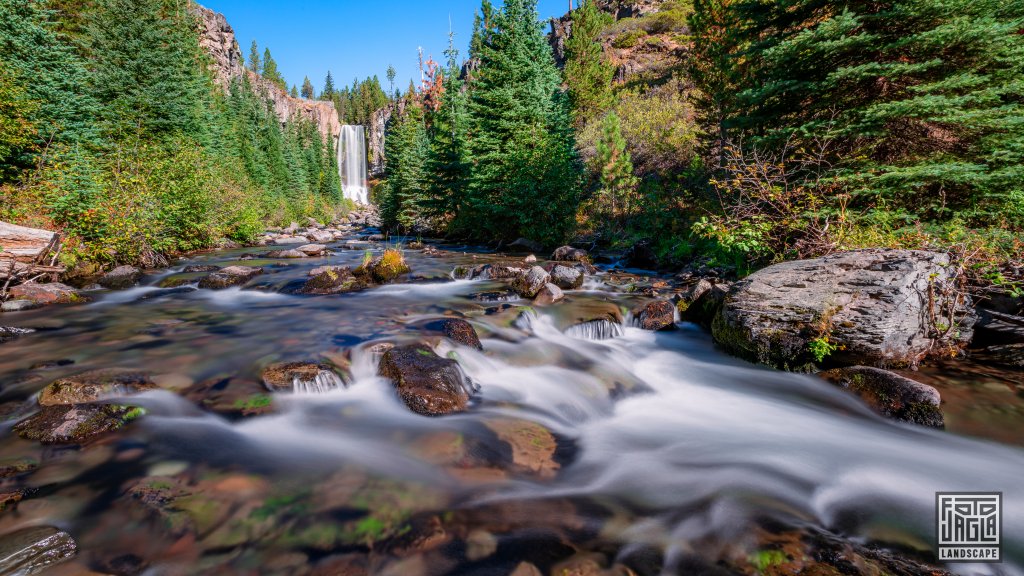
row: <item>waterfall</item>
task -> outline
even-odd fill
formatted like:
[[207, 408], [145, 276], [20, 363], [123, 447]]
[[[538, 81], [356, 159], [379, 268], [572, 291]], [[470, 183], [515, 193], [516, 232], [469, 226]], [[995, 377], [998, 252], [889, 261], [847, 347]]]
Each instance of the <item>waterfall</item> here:
[[311, 380], [304, 380], [297, 377], [293, 378], [293, 392], [297, 394], [321, 394], [344, 387], [344, 383], [341, 378], [334, 373], [326, 370], [322, 370]]
[[566, 335], [578, 338], [597, 341], [610, 339], [622, 336], [624, 334], [623, 327], [618, 323], [603, 319], [585, 322], [569, 327], [565, 332]]
[[363, 204], [368, 204], [368, 192], [366, 154], [366, 144], [364, 136], [364, 127], [360, 125], [343, 125], [341, 129], [337, 150], [339, 170], [344, 196], [352, 201]]

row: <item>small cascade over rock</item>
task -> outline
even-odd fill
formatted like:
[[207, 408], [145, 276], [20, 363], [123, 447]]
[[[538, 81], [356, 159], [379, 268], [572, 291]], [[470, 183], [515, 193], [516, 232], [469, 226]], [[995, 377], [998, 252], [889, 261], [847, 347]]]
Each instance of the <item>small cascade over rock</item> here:
[[572, 326], [565, 330], [565, 334], [571, 337], [595, 341], [606, 340], [622, 336], [624, 332], [622, 325], [606, 319], [585, 322]]
[[344, 196], [348, 199], [361, 204], [368, 204], [368, 188], [366, 154], [366, 142], [364, 134], [364, 127], [360, 125], [342, 125], [337, 149], [339, 170]]
[[343, 387], [344, 383], [338, 375], [333, 372], [326, 370], [321, 370], [315, 375], [313, 379], [304, 379], [298, 376], [293, 377], [292, 387], [294, 394], [323, 394]]

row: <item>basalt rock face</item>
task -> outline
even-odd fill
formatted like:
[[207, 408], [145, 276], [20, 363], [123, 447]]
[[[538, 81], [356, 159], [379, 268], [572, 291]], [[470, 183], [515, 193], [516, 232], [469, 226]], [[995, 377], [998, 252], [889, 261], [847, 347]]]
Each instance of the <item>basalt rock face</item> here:
[[324, 137], [338, 138], [341, 132], [341, 126], [338, 114], [332, 102], [297, 98], [292, 97], [284, 90], [245, 68], [243, 57], [232, 28], [223, 15], [196, 4], [193, 9], [200, 23], [200, 45], [211, 58], [210, 68], [216, 84], [226, 91], [230, 88], [232, 82], [247, 76], [254, 87], [272, 102], [276, 114], [282, 123], [292, 119], [305, 118], [312, 121]]
[[807, 370], [816, 360], [813, 349], [827, 344], [829, 361], [838, 365], [913, 366], [929, 355], [950, 353], [970, 342], [975, 316], [968, 297], [959, 291], [960, 280], [947, 255], [924, 251], [869, 249], [834, 254], [817, 259], [786, 262], [766, 268], [733, 285], [711, 327], [716, 341], [733, 354], [782, 369]]

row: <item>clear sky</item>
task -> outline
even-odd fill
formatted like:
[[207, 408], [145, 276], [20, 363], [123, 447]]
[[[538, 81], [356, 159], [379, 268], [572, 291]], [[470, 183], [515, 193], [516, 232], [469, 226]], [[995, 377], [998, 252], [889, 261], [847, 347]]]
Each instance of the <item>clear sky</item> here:
[[[404, 90], [410, 79], [418, 79], [417, 48], [423, 46], [425, 58], [432, 55], [436, 61], [443, 62], [448, 39], [449, 15], [461, 58], [465, 58], [474, 15], [480, 4], [479, 0], [324, 0], [302, 1], [268, 0], [199, 0], [200, 4], [224, 14], [234, 30], [243, 54], [247, 59], [251, 42], [255, 39], [262, 49], [268, 47], [288, 83], [300, 86], [307, 74], [319, 92], [327, 72], [331, 71], [337, 85], [350, 85], [354, 77], [363, 78], [377, 74], [385, 91], [389, 90], [385, 72], [390, 63], [397, 71], [396, 87]], [[539, 0], [538, 11], [543, 20], [564, 14], [568, 9], [568, 0]]]

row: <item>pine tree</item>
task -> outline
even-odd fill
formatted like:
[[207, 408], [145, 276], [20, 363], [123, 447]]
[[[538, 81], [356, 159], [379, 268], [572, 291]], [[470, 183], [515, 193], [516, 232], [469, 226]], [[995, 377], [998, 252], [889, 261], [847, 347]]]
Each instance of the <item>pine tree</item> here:
[[394, 93], [395, 89], [394, 86], [394, 82], [397, 74], [395, 68], [389, 64], [386, 72], [386, 76], [389, 82], [390, 86], [390, 93]]
[[249, 62], [249, 69], [256, 74], [263, 74], [263, 64], [260, 56], [257, 42], [254, 39], [250, 47]]
[[293, 84], [289, 92], [289, 95], [293, 98], [299, 98], [300, 94], [298, 88]]
[[424, 123], [424, 112], [412, 91], [406, 95], [409, 102], [405, 109], [405, 113], [395, 118], [385, 140], [387, 162], [385, 172], [386, 183], [381, 206], [381, 218], [386, 227], [407, 231], [412, 227], [419, 215], [426, 188], [426, 167], [429, 144]]
[[450, 34], [448, 48], [445, 53], [447, 57], [444, 93], [438, 110], [430, 115], [430, 152], [427, 164], [429, 184], [425, 200], [421, 203], [425, 213], [435, 218], [449, 220], [461, 211], [471, 168], [467, 146], [468, 106], [468, 95], [459, 77], [458, 52], [454, 45], [454, 36]]
[[264, 50], [262, 74], [263, 78], [275, 84], [283, 90], [287, 91], [287, 83], [279, 71], [276, 62], [273, 58], [268, 47]]
[[308, 99], [315, 99], [315, 89], [307, 75], [304, 79], [301, 91], [301, 97]]
[[581, 167], [576, 153], [568, 97], [561, 91], [559, 74], [536, 12], [536, 0], [508, 0], [494, 16], [491, 25], [476, 30], [477, 50], [471, 55], [480, 65], [473, 77], [469, 106], [469, 151], [474, 166], [468, 186], [465, 205], [457, 216], [461, 228], [483, 237], [510, 239], [521, 236], [553, 242], [561, 240], [570, 230], [578, 201]]
[[336, 92], [334, 83], [333, 78], [329, 70], [326, 75], [324, 87], [321, 93], [320, 99], [329, 101], [334, 99], [335, 93]]
[[736, 0], [694, 0], [694, 11], [690, 18], [690, 29], [693, 42], [692, 56], [689, 61], [689, 75], [698, 89], [696, 97], [703, 125], [707, 127], [707, 134], [713, 138], [709, 143], [709, 151], [717, 157], [717, 167], [721, 169], [725, 161], [726, 146], [729, 140], [728, 125], [731, 115], [736, 114], [736, 96], [739, 90], [740, 65], [739, 24], [737, 16], [732, 8]]
[[16, 173], [17, 162], [15, 157], [33, 148], [36, 138], [36, 127], [30, 119], [35, 113], [38, 104], [27, 99], [25, 88], [17, 83], [4, 62], [0, 59], [0, 183], [4, 182], [7, 178]]
[[577, 126], [582, 126], [587, 120], [601, 115], [613, 103], [612, 82], [616, 70], [606, 60], [598, 36], [613, 21], [612, 17], [599, 9], [594, 0], [584, 0], [572, 14], [571, 34], [565, 44], [566, 61], [563, 73], [570, 92], [574, 116]]
[[35, 103], [25, 119], [35, 125], [37, 143], [64, 144], [72, 145], [95, 143], [97, 135], [93, 126], [96, 104], [87, 89], [89, 82], [85, 63], [76, 47], [64, 41], [56, 32], [58, 26], [41, 0], [0, 0], [0, 54], [13, 84], [24, 88], [24, 100]]
[[606, 115], [602, 125], [602, 133], [597, 145], [595, 163], [600, 176], [600, 197], [606, 205], [607, 214], [613, 218], [630, 213], [630, 202], [636, 191], [639, 181], [635, 175], [630, 155], [626, 148], [626, 142], [621, 133], [620, 119], [614, 111]]

